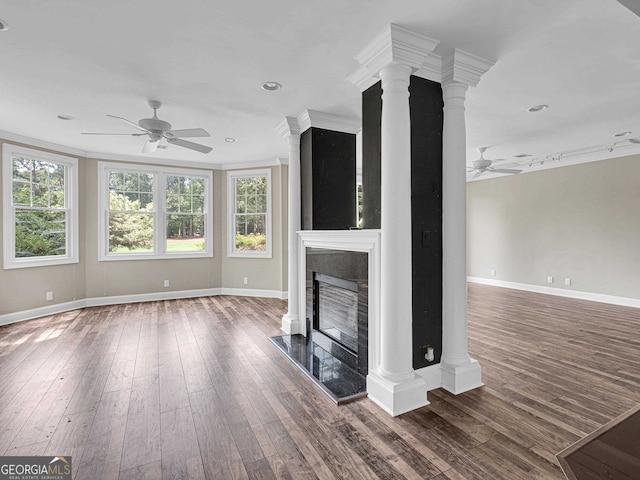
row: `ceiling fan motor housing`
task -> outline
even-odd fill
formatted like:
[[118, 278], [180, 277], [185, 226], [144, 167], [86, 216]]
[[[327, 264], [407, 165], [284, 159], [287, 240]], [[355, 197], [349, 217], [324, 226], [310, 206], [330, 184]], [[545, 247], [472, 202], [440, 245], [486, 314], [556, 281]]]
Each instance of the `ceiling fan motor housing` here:
[[483, 158], [473, 161], [473, 165], [474, 169], [484, 169], [492, 165], [492, 160], [488, 160]]
[[159, 133], [161, 136], [163, 132], [171, 131], [171, 124], [165, 121], [155, 118], [151, 118], [147, 119], [141, 119], [138, 124], [143, 128], [155, 133]]

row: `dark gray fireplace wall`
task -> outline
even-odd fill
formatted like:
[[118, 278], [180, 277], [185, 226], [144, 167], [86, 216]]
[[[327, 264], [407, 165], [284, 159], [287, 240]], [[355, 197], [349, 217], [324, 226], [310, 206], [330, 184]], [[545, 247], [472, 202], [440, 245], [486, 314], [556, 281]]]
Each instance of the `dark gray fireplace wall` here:
[[[413, 367], [417, 369], [439, 363], [442, 349], [442, 145], [443, 110], [442, 88], [439, 83], [412, 76], [410, 84], [411, 148], [412, 178], [411, 191], [412, 229], [411, 233], [413, 294], [412, 299], [413, 331]], [[362, 93], [363, 189], [363, 228], [380, 228], [380, 188], [382, 89], [379, 82]], [[429, 363], [424, 356], [429, 345], [435, 349], [435, 360]]]
[[357, 225], [356, 218], [356, 135], [313, 127], [301, 134], [301, 166], [300, 170], [301, 180], [301, 224], [303, 230], [347, 230]]

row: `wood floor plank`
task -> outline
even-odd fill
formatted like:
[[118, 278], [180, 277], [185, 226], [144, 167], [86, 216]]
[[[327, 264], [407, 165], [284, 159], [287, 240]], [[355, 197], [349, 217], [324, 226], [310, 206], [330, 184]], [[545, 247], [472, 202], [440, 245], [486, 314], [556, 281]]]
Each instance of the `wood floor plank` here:
[[161, 462], [158, 460], [144, 465], [142, 465], [123, 471], [119, 472], [119, 480], [157, 480], [162, 479], [162, 475]]
[[190, 402], [205, 473], [208, 479], [224, 478], [235, 479], [247, 479], [247, 474], [237, 446], [232, 436], [231, 430], [226, 420], [218, 394], [212, 390], [196, 392], [190, 395]]
[[162, 412], [182, 408], [189, 405], [189, 401], [184, 372], [179, 351], [170, 351], [159, 354], [159, 376], [160, 410]]
[[189, 406], [161, 413], [161, 429], [162, 471], [165, 478], [186, 478], [197, 480], [205, 478], [199, 447], [192, 415]]
[[8, 455], [73, 455], [75, 479], [154, 479], [167, 478], [244, 479], [254, 478], [309, 479], [422, 478], [436, 480], [502, 479], [515, 480], [557, 480], [563, 478], [554, 455], [586, 433], [598, 428], [640, 401], [640, 310], [480, 285], [468, 285], [469, 353], [482, 364], [484, 387], [457, 396], [440, 389], [429, 392], [430, 405], [393, 419], [368, 398], [338, 408], [268, 341], [268, 336], [281, 334], [280, 322], [287, 303], [277, 299], [219, 296], [87, 308], [0, 327], [0, 453]]
[[128, 412], [120, 470], [129, 470], [161, 459], [160, 414], [160, 405], [159, 382], [157, 376], [135, 377], [132, 387]]
[[67, 409], [70, 401], [79, 385], [85, 370], [80, 368], [62, 370], [59, 378], [51, 382], [50, 386], [13, 440], [10, 449], [13, 451], [24, 446], [41, 442], [49, 442]]
[[86, 447], [83, 452], [82, 458], [73, 458], [77, 474], [75, 479], [93, 479], [98, 480], [117, 479], [119, 475], [120, 465], [123, 449], [125, 431], [130, 398], [130, 390], [122, 389], [104, 393], [98, 406], [86, 443]]

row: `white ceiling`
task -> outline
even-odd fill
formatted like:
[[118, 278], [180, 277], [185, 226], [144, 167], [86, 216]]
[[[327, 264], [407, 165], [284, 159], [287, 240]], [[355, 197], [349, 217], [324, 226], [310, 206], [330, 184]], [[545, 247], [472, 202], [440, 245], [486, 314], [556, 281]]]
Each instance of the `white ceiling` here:
[[[640, 85], [640, 18], [615, 0], [317, 0], [228, 1], [194, 0], [171, 1], [165, 0], [26, 0], [1, 4], [0, 17], [11, 27], [0, 35], [0, 127], [2, 131], [89, 152], [118, 156], [139, 157], [145, 137], [84, 137], [80, 132], [133, 132], [127, 125], [105, 115], [111, 114], [137, 121], [151, 115], [147, 99], [158, 99], [164, 104], [157, 114], [177, 129], [201, 127], [211, 132], [211, 138], [193, 140], [214, 147], [207, 155], [174, 146], [151, 155], [170, 163], [184, 161], [214, 165], [269, 160], [287, 156], [287, 145], [274, 128], [287, 116], [297, 116], [306, 109], [360, 117], [360, 92], [346, 77], [359, 67], [353, 56], [390, 22], [442, 41], [440, 48], [456, 47], [497, 62], [467, 97], [467, 142], [469, 163], [478, 156], [476, 148], [488, 145], [486, 156], [514, 163], [516, 154], [529, 153], [536, 169], [550, 155], [594, 145], [600, 158], [640, 151], [640, 147], [612, 135], [627, 130], [640, 139], [640, 112], [637, 101]], [[268, 93], [259, 88], [268, 79], [282, 83], [282, 91]], [[548, 103], [551, 108], [536, 114], [526, 112], [528, 107]], [[59, 114], [73, 115], [74, 121], [59, 121]], [[572, 158], [572, 162], [590, 159], [589, 154]], [[225, 143], [224, 137], [238, 138], [237, 143]], [[542, 168], [563, 163], [547, 161]], [[605, 151], [617, 140], [613, 153]]]

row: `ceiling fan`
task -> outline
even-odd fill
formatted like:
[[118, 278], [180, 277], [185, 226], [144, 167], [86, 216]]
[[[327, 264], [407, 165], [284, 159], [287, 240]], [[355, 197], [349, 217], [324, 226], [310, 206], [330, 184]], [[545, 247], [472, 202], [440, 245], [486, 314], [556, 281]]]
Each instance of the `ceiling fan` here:
[[173, 130], [171, 124], [158, 118], [157, 111], [162, 105], [160, 101], [149, 100], [149, 106], [153, 109], [154, 113], [152, 118], [145, 118], [136, 123], [121, 117], [113, 115], [106, 115], [122, 121], [142, 131], [144, 133], [93, 133], [81, 132], [85, 135], [111, 135], [142, 136], [147, 135], [148, 139], [142, 150], [142, 153], [150, 153], [155, 152], [159, 145], [160, 141], [164, 138], [168, 143], [204, 153], [208, 153], [213, 149], [210, 147], [181, 139], [187, 137], [210, 137], [210, 134], [205, 130], [201, 128]]
[[472, 162], [473, 168], [468, 168], [469, 172], [475, 172], [470, 178], [476, 178], [486, 172], [493, 173], [516, 174], [521, 173], [523, 170], [513, 169], [499, 169], [492, 167], [492, 164], [499, 161], [502, 161], [502, 159], [494, 159], [496, 160], [485, 159], [483, 155], [487, 148], [488, 147], [481, 147], [477, 149], [480, 153], [480, 158]]

